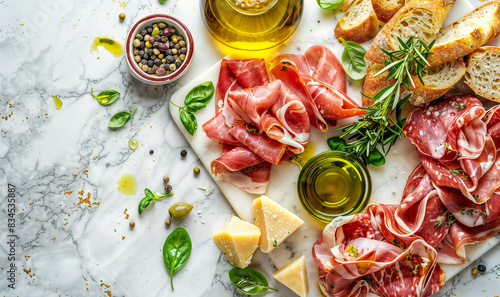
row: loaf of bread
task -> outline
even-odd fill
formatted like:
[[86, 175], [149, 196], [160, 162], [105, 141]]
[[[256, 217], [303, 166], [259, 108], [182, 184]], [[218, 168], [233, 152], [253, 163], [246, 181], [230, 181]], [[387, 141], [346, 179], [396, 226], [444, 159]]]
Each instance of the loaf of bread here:
[[405, 4], [383, 28], [375, 38], [366, 55], [365, 59], [373, 63], [382, 64], [387, 56], [380, 49], [385, 49], [389, 51], [393, 51], [399, 49], [398, 37], [405, 41], [412, 36], [417, 36], [428, 44], [435, 39], [446, 17], [453, 6], [455, 0], [411, 0]]
[[467, 69], [465, 75], [465, 81], [477, 95], [479, 95], [487, 99], [500, 102], [500, 47], [488, 47], [481, 47], [468, 56], [466, 64]]
[[373, 9], [379, 21], [386, 23], [404, 6], [405, 2], [404, 0], [371, 0]]
[[500, 1], [494, 0], [485, 3], [452, 24], [441, 29], [437, 35], [436, 42], [431, 51], [434, 53], [427, 58], [430, 65], [438, 65], [468, 55], [492, 39], [500, 33]]
[[352, 41], [359, 43], [364, 43], [374, 38], [383, 26], [383, 23], [379, 22], [375, 13], [372, 7], [371, 0], [354, 0], [344, 15], [339, 21], [334, 31], [335, 36], [337, 39], [342, 38], [345, 40]]
[[[467, 70], [462, 58], [456, 60], [447, 62], [443, 64], [434, 66], [428, 69], [428, 73], [422, 77], [424, 84], [424, 86], [420, 81], [417, 76], [412, 77], [415, 86], [413, 87], [410, 83], [410, 90], [412, 94], [408, 101], [415, 106], [420, 106], [437, 99], [444, 95], [456, 84], [457, 84], [464, 75]], [[408, 94], [409, 94], [405, 87], [404, 90], [401, 94], [402, 99]]]

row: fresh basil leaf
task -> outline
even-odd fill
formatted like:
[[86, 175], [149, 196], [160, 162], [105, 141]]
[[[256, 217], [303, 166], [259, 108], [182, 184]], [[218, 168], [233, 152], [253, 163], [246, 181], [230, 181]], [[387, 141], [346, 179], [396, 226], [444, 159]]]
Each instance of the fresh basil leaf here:
[[141, 215], [144, 210], [153, 202], [161, 199], [164, 197], [173, 195], [173, 192], [165, 193], [161, 193], [157, 192], [153, 193], [150, 189], [146, 188], [145, 188], [144, 192], [146, 196], [140, 201], [139, 206], [139, 215]]
[[186, 109], [190, 112], [195, 112], [207, 106], [211, 99], [214, 93], [214, 87], [212, 81], [207, 81], [193, 88], [187, 95], [184, 102]]
[[345, 0], [317, 0], [318, 5], [323, 9], [334, 9], [340, 6], [344, 1]]
[[363, 155], [363, 159], [366, 165], [371, 164], [372, 164], [375, 166], [381, 166], [385, 164], [385, 158], [383, 154], [376, 148], [368, 155], [369, 156]]
[[337, 137], [332, 137], [327, 140], [327, 143], [331, 150], [338, 151], [348, 152], [347, 147], [346, 141], [344, 139]]
[[343, 68], [350, 77], [355, 80], [359, 80], [365, 77], [367, 72], [368, 67], [364, 59], [366, 54], [366, 50], [361, 46], [355, 42], [351, 41], [346, 41], [342, 38], [338, 39], [343, 43], [345, 47], [342, 53], [341, 59]]
[[247, 267], [243, 269], [242, 268], [234, 267], [229, 272], [229, 276], [230, 280], [236, 288], [242, 292], [249, 295], [255, 295], [263, 293], [269, 290], [279, 291], [275, 289], [268, 286], [267, 279], [259, 272], [253, 269]]
[[194, 135], [197, 129], [197, 121], [195, 116], [190, 112], [181, 107], [179, 110], [180, 118], [182, 123], [190, 135]]
[[144, 192], [147, 197], [153, 198], [154, 196], [154, 195], [150, 189], [146, 188], [145, 188]]
[[140, 216], [147, 207], [148, 207], [151, 202], [152, 201], [153, 201], [151, 197], [144, 197], [140, 202], [138, 206], [138, 212]]
[[168, 236], [164, 244], [163, 249], [163, 258], [165, 265], [167, 269], [170, 273], [170, 277], [172, 290], [174, 290], [173, 283], [173, 275], [185, 264], [189, 257], [192, 249], [192, 245], [190, 237], [187, 231], [183, 227], [178, 227]]
[[114, 90], [107, 90], [100, 93], [96, 96], [93, 94], [93, 90], [91, 87], [91, 95], [102, 105], [109, 105], [116, 101], [119, 97], [120, 95], [120, 93]]
[[112, 117], [108, 123], [108, 127], [113, 128], [119, 128], [123, 126], [124, 124], [128, 122], [133, 114], [137, 109], [137, 108], [130, 112], [124, 111], [119, 112], [112, 116]]

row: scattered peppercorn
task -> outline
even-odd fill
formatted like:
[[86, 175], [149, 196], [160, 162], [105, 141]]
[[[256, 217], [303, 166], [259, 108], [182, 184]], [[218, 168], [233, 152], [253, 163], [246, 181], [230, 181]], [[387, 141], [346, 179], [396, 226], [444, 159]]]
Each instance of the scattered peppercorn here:
[[472, 274], [475, 275], [479, 274], [478, 273], [478, 268], [474, 267], [472, 270]]
[[126, 16], [124, 13], [120, 13], [119, 15], [119, 19], [122, 20], [123, 20], [127, 17]]
[[182, 158], [183, 157], [186, 157], [187, 155], [187, 151], [186, 150], [182, 150], [180, 154]]
[[198, 175], [199, 173], [200, 175], [200, 169], [197, 167], [196, 166], [193, 170], [194, 174]]
[[150, 150], [149, 153], [150, 155], [154, 154], [154, 150]]
[[171, 222], [168, 218], [167, 220], [164, 221], [166, 222], [164, 222], [166, 226], [170, 226]]
[[482, 273], [486, 272], [486, 266], [481, 264], [477, 266], [478, 271]]
[[164, 183], [168, 183], [170, 179], [168, 176], [164, 176], [163, 179]]
[[135, 222], [134, 221], [130, 221], [129, 225], [130, 227], [134, 227], [135, 226]]
[[165, 191], [166, 193], [170, 193], [172, 191], [172, 187], [170, 185], [166, 185], [165, 187]]

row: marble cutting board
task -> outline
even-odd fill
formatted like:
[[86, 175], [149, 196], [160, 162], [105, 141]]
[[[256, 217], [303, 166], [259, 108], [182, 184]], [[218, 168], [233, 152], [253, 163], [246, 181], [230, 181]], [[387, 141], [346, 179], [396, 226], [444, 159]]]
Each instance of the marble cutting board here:
[[[266, 195], [297, 215], [304, 220], [305, 224], [269, 255], [272, 262], [279, 269], [302, 255], [306, 256], [311, 296], [320, 296], [316, 280], [318, 275], [317, 267], [312, 258], [311, 249], [325, 225], [316, 221], [305, 212], [298, 199], [296, 184], [300, 169], [296, 164], [286, 163], [278, 166], [273, 165], [268, 189]], [[394, 204], [399, 203], [407, 178], [419, 161], [415, 148], [408, 139], [404, 138], [398, 141], [389, 154], [385, 165], [381, 167], [369, 166], [372, 182], [372, 189], [371, 202]], [[214, 99], [207, 107], [195, 114], [198, 122], [198, 129], [194, 136], [190, 135], [183, 126], [180, 120], [178, 108], [172, 106], [169, 110], [174, 121], [208, 171], [211, 172], [210, 163], [222, 154], [218, 143], [208, 138], [200, 127], [215, 115]], [[252, 201], [259, 196], [244, 192], [230, 183], [222, 181], [215, 181], [222, 192], [240, 218], [253, 223], [253, 217], [251, 209]], [[467, 263], [460, 265], [442, 265], [447, 281], [494, 246], [500, 242], [500, 237], [496, 236], [482, 243], [466, 246]], [[177, 105], [184, 106], [184, 98], [192, 88], [206, 81], [212, 81], [215, 87], [217, 83], [220, 65], [220, 61], [172, 95], [170, 100]], [[329, 137], [338, 136], [339, 132], [330, 127], [326, 133], [311, 128], [311, 139], [316, 145], [316, 154], [330, 149], [325, 142]], [[472, 6], [467, 1], [457, 1], [445, 23], [447, 25], [472, 10]], [[362, 85], [358, 82], [352, 82], [349, 78], [348, 83], [348, 95], [360, 104], [361, 101], [360, 93]], [[288, 44], [280, 48], [281, 53], [301, 54], [308, 48], [303, 44]], [[340, 57], [342, 47], [330, 48], [336, 56]], [[348, 122], [339, 120], [339, 126]], [[493, 42], [499, 44], [498, 39]]]

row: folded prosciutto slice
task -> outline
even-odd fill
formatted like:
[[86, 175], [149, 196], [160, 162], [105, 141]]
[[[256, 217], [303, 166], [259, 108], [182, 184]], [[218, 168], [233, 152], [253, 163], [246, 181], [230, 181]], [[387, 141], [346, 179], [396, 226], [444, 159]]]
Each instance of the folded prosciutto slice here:
[[218, 114], [204, 124], [202, 125], [202, 129], [206, 134], [210, 138], [221, 143], [229, 144], [235, 146], [240, 145], [240, 142], [229, 133], [230, 128], [225, 124], [225, 120], [222, 112]]
[[[277, 101], [280, 91], [281, 84], [278, 80], [258, 87], [247, 88], [240, 90], [229, 92], [225, 103], [224, 114], [226, 117], [226, 124], [231, 127], [241, 124], [241, 119], [245, 123], [252, 124], [261, 129], [261, 122], [263, 117], [271, 106]], [[229, 121], [229, 114], [237, 114], [231, 117], [239, 120], [233, 121]]]
[[222, 145], [223, 155], [211, 163], [211, 170], [217, 180], [222, 180], [230, 182], [249, 193], [256, 194], [263, 194], [266, 192], [269, 180], [271, 168], [271, 164], [265, 161], [246, 147], [233, 147], [226, 145]]
[[215, 102], [216, 114], [222, 111], [224, 100], [228, 92], [230, 91], [242, 89], [241, 85], [236, 78], [234, 74], [228, 64], [228, 60], [224, 58], [221, 62], [221, 66], [220, 68], [218, 81], [215, 92]]
[[[320, 44], [309, 48], [303, 56], [297, 55], [281, 55], [274, 59], [271, 71], [271, 76], [275, 79], [280, 79], [293, 91], [298, 90], [299, 97], [304, 101], [312, 101], [317, 110], [311, 110], [313, 113], [313, 118], [309, 118], [313, 124], [315, 120], [322, 119], [332, 125], [336, 125], [336, 120], [343, 119], [364, 113], [353, 100], [346, 95], [346, 75], [340, 63], [330, 50]], [[303, 95], [303, 91], [297, 84], [304, 85], [307, 96]]]
[[366, 212], [348, 217], [338, 218], [326, 226], [321, 236], [313, 247], [313, 257], [319, 267], [319, 281], [320, 287], [324, 293], [330, 296], [424, 296], [429, 296], [436, 292], [443, 286], [445, 277], [444, 273], [437, 262], [437, 252], [423, 240], [417, 239], [405, 246], [394, 237], [386, 238], [383, 234], [391, 234], [384, 221], [379, 219], [369, 208], [377, 205], [371, 204]]
[[256, 134], [253, 132], [249, 132], [246, 125], [242, 125], [231, 128], [230, 133], [233, 136], [244, 145], [256, 154], [266, 161], [276, 165], [280, 162], [282, 157], [285, 152], [286, 146], [285, 144], [281, 143], [276, 140], [269, 137], [265, 134]]

